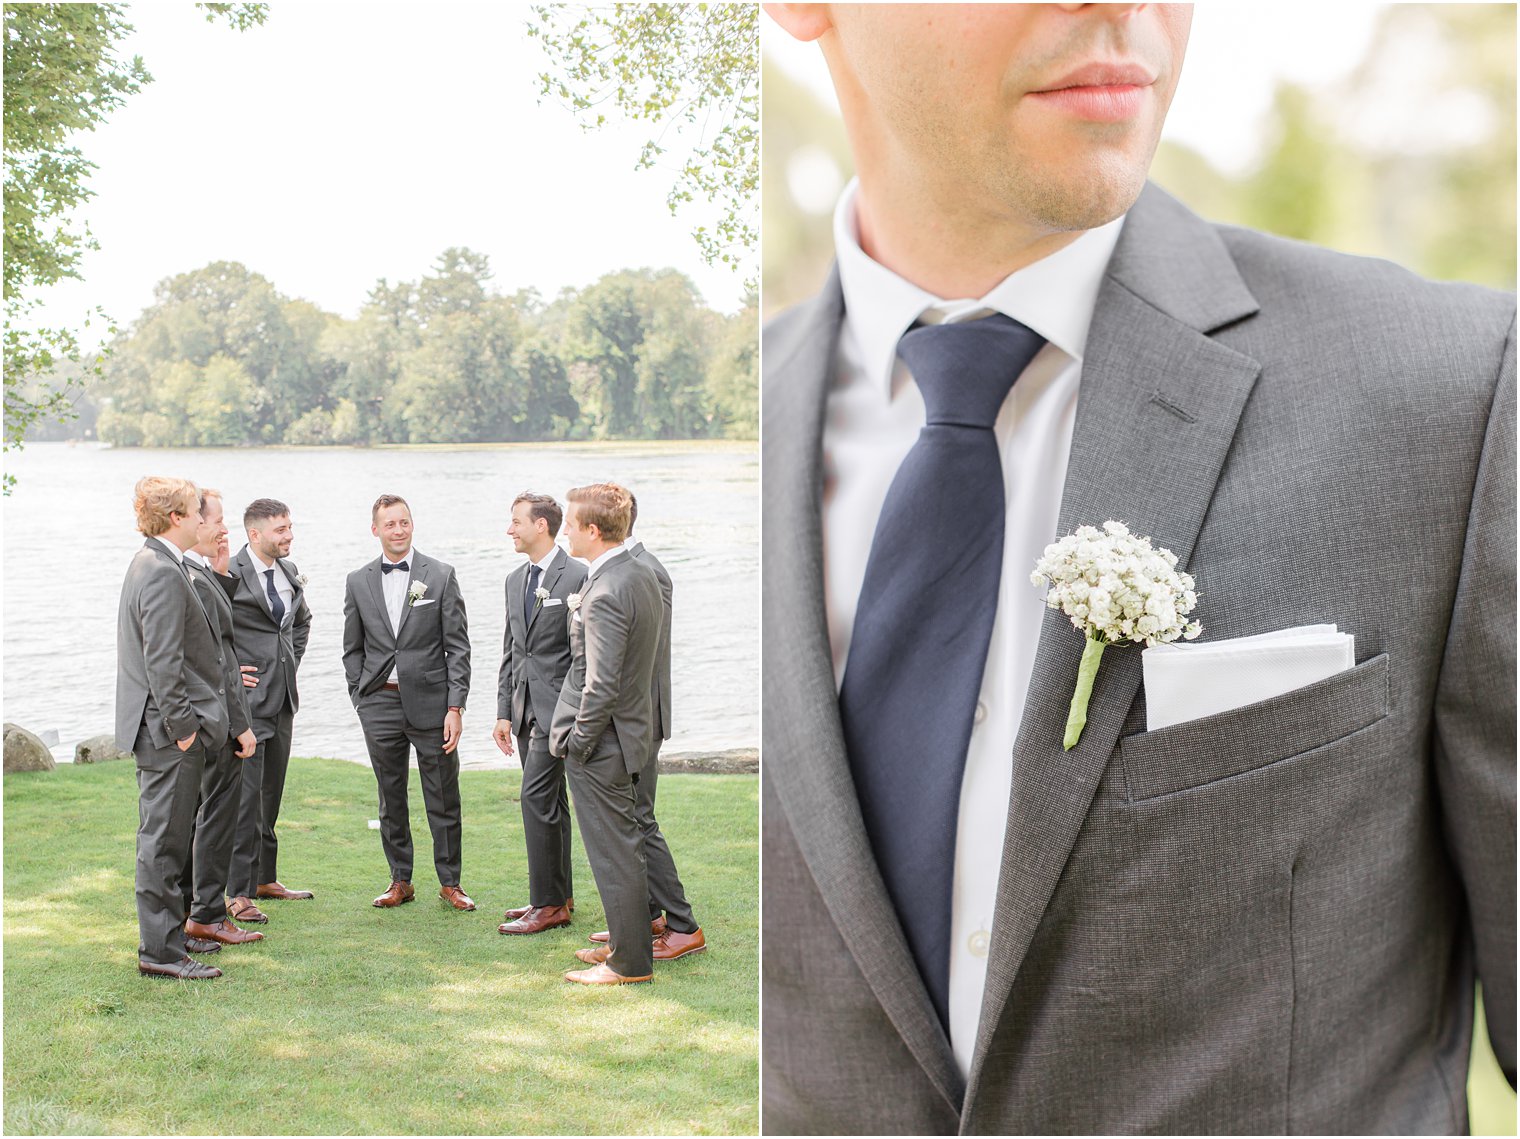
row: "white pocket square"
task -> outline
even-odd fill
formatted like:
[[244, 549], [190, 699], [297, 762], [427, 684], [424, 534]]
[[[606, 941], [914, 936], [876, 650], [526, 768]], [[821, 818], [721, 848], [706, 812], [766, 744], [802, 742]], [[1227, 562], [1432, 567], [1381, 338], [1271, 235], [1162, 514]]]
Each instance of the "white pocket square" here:
[[563, 599], [555, 598], [549, 598], [544, 600], [542, 604], [544, 608], [559, 606], [562, 606], [564, 603]]
[[420, 599], [413, 602], [413, 607], [419, 607], [434, 604], [436, 599]]
[[1239, 708], [1294, 691], [1354, 666], [1354, 636], [1339, 632], [1332, 623], [1291, 628], [1260, 635], [1210, 642], [1176, 643], [1153, 646], [1142, 652], [1147, 724], [1150, 731]]

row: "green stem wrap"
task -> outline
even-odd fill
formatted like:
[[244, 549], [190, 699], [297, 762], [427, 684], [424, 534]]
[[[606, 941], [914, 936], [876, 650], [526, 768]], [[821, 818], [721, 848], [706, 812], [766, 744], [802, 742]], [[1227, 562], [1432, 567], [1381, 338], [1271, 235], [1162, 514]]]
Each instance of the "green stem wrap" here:
[[1078, 672], [1076, 686], [1070, 705], [1063, 743], [1065, 750], [1070, 750], [1076, 745], [1087, 722], [1087, 709], [1095, 679], [1106, 643], [1089, 635], [1086, 640]]

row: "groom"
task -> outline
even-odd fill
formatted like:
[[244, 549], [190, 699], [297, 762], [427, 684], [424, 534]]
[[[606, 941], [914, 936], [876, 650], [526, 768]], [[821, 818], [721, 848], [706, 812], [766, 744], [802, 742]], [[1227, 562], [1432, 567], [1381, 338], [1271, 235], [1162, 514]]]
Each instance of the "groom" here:
[[383, 494], [372, 507], [372, 532], [380, 541], [382, 556], [348, 575], [344, 603], [343, 661], [348, 691], [358, 713], [377, 782], [382, 846], [390, 868], [390, 886], [371, 904], [385, 909], [413, 901], [413, 847], [408, 808], [409, 754], [415, 747], [442, 898], [457, 910], [474, 910], [475, 904], [460, 887], [460, 807], [457, 751], [470, 675], [470, 648], [463, 600], [452, 567], [412, 550], [413, 525], [408, 503], [398, 495]]
[[570, 924], [573, 901], [571, 879], [571, 821], [563, 760], [549, 753], [549, 728], [571, 660], [567, 598], [584, 588], [586, 565], [571, 558], [555, 541], [563, 519], [561, 508], [551, 496], [524, 492], [513, 501], [508, 532], [517, 551], [529, 559], [506, 577], [506, 628], [498, 689], [498, 716], [492, 738], [504, 755], [512, 756], [514, 733], [522, 770], [520, 797], [528, 864], [529, 905], [507, 911], [500, 934], [527, 935]]
[[655, 574], [628, 554], [622, 544], [631, 523], [631, 500], [626, 488], [606, 482], [569, 491], [565, 530], [571, 554], [590, 562], [585, 586], [573, 605], [570, 620], [572, 663], [553, 716], [550, 737], [551, 753], [565, 759], [582, 837], [608, 921], [608, 947], [576, 951], [592, 967], [564, 974], [567, 980], [585, 984], [621, 984], [651, 981], [653, 952], [649, 928], [647, 876], [643, 835], [636, 810], [638, 777], [653, 749], [656, 729], [652, 698], [663, 606]]

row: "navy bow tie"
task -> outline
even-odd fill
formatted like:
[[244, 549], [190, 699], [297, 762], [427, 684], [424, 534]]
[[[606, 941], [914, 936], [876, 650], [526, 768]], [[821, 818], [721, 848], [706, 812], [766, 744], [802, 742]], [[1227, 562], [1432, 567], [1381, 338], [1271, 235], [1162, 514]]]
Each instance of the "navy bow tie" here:
[[404, 561], [393, 563], [382, 561], [381, 570], [383, 574], [388, 574], [395, 570], [403, 571], [408, 571], [409, 567], [408, 562]]

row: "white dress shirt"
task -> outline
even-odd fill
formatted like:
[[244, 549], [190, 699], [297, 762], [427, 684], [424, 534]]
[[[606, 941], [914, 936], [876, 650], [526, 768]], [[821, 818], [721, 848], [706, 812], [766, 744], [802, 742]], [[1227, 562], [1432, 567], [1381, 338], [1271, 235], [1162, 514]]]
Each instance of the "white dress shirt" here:
[[259, 595], [266, 609], [273, 615], [273, 610], [268, 597], [268, 571], [273, 570], [273, 581], [275, 589], [284, 607], [282, 625], [288, 625], [293, 618], [293, 598], [294, 590], [286, 573], [278, 566], [277, 561], [265, 561], [250, 544], [248, 551], [258, 578], [260, 588]]
[[172, 554], [177, 565], [183, 567], [185, 558], [185, 552], [183, 551], [172, 542], [160, 535], [154, 535], [153, 538]]
[[[382, 553], [382, 563], [387, 562], [394, 564], [405, 560], [409, 565], [406, 572], [398, 570], [387, 573], [382, 571], [382, 591], [394, 637], [399, 635], [399, 627], [405, 608], [410, 576], [414, 569], [413, 552], [409, 550], [402, 557], [393, 559]], [[398, 672], [394, 665], [385, 683], [398, 683]], [[277, 573], [276, 578], [284, 576]]]
[[840, 199], [833, 223], [845, 314], [825, 420], [823, 519], [826, 607], [837, 684], [843, 680], [858, 599], [873, 538], [889, 486], [926, 420], [923, 400], [897, 350], [898, 339], [917, 321], [939, 324], [1001, 312], [1039, 333], [1047, 342], [1013, 385], [994, 426], [1003, 462], [1007, 511], [1003, 565], [996, 614], [962, 782], [954, 869], [949, 996], [951, 1045], [961, 1071], [968, 1073], [977, 1032], [1011, 787], [1013, 752], [1045, 611], [1042, 591], [1029, 584], [1029, 573], [1055, 534], [1074, 421], [1083, 352], [1100, 285], [1124, 218], [1084, 234], [1063, 249], [1009, 276], [982, 298], [950, 300], [934, 297], [868, 257], [859, 246], [855, 209], [857, 183], [851, 182]]
[[587, 579], [587, 585], [605, 565], [618, 555], [626, 552], [624, 544], [620, 543], [609, 548], [589, 563]]

